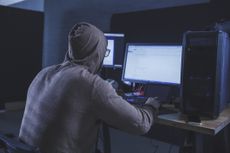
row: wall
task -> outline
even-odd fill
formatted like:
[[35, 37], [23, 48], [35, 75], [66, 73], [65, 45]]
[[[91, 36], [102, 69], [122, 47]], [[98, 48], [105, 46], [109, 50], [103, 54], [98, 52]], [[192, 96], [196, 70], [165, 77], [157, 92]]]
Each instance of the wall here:
[[127, 41], [132, 42], [165, 42], [178, 43], [176, 42], [182, 43], [183, 33], [188, 30], [204, 30], [211, 26], [214, 26], [215, 23], [225, 19], [230, 19], [230, 16], [228, 12], [229, 8], [228, 8], [230, 4], [227, 0], [223, 0], [219, 2], [213, 2], [209, 3], [186, 6], [180, 7], [166, 8], [151, 10], [134, 12], [128, 13], [124, 13], [114, 14], [111, 21], [111, 28], [113, 31], [125, 33]]
[[14, 101], [25, 100], [28, 87], [32, 80], [35, 76], [41, 69], [42, 65], [42, 52], [43, 40], [42, 42], [43, 34], [43, 13], [41, 12], [27, 10], [9, 7], [0, 6], [0, 17], [1, 21], [0, 28], [0, 54], [1, 52], [0, 61], [0, 67], [1, 71], [0, 80], [0, 102], [7, 102]]
[[143, 1], [135, 0], [122, 0], [118, 1], [108, 0], [92, 0], [94, 1], [86, 0], [58, 0], [60, 1], [52, 0], [47, 0], [44, 5], [45, 17], [44, 41], [43, 56], [43, 66], [47, 66], [61, 62], [65, 53], [67, 49], [67, 35], [70, 28], [77, 22], [81, 21], [85, 21], [90, 22], [98, 27], [105, 32], [110, 32], [110, 21], [112, 14], [117, 13], [134, 11], [167, 7], [182, 5], [186, 5], [200, 3], [205, 3], [209, 0], [185, 0], [183, 1], [179, 0], [163, 1], [141, 0]]

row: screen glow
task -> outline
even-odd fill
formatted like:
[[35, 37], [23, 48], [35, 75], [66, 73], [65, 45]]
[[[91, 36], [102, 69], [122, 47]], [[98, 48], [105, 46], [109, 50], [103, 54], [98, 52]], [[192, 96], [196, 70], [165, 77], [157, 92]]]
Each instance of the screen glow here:
[[180, 45], [167, 45], [145, 44], [127, 44], [126, 51], [126, 55], [124, 63], [125, 63], [122, 76], [124, 81], [139, 82], [152, 82], [156, 83], [175, 84], [180, 84], [181, 80], [181, 66], [182, 46]]

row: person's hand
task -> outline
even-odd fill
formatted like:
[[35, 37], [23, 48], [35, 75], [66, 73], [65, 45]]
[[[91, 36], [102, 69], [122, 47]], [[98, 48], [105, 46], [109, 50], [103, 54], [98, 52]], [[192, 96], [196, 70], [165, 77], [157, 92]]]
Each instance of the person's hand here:
[[145, 103], [144, 105], [151, 106], [157, 113], [159, 111], [160, 105], [160, 100], [159, 102], [158, 97], [149, 97]]

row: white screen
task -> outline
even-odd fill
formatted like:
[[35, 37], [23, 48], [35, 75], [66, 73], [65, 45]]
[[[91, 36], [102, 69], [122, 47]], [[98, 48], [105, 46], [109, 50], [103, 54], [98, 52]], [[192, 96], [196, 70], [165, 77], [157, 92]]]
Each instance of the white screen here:
[[114, 62], [113, 59], [114, 61], [114, 40], [110, 40], [109, 38], [108, 43], [108, 44], [107, 48], [111, 50], [110, 51], [109, 56], [105, 57], [103, 61], [103, 65], [112, 66], [113, 66]]
[[123, 79], [127, 81], [152, 82], [167, 83], [176, 84], [180, 84], [181, 78], [181, 62], [182, 50], [182, 46], [178, 45], [179, 46], [173, 45], [154, 45], [128, 44], [126, 49], [127, 49], [126, 59], [124, 68], [123, 73]]

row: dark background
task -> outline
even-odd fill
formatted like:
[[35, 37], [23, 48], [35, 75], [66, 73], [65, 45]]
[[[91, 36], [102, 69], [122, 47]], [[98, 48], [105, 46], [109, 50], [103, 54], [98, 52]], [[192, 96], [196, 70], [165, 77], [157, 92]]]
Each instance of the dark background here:
[[1, 19], [0, 28], [0, 72], [0, 102], [16, 101], [25, 100], [26, 96], [27, 89], [32, 80], [41, 68], [42, 66], [42, 57], [43, 23], [43, 13], [39, 12], [20, 9], [0, 6], [0, 21]]

